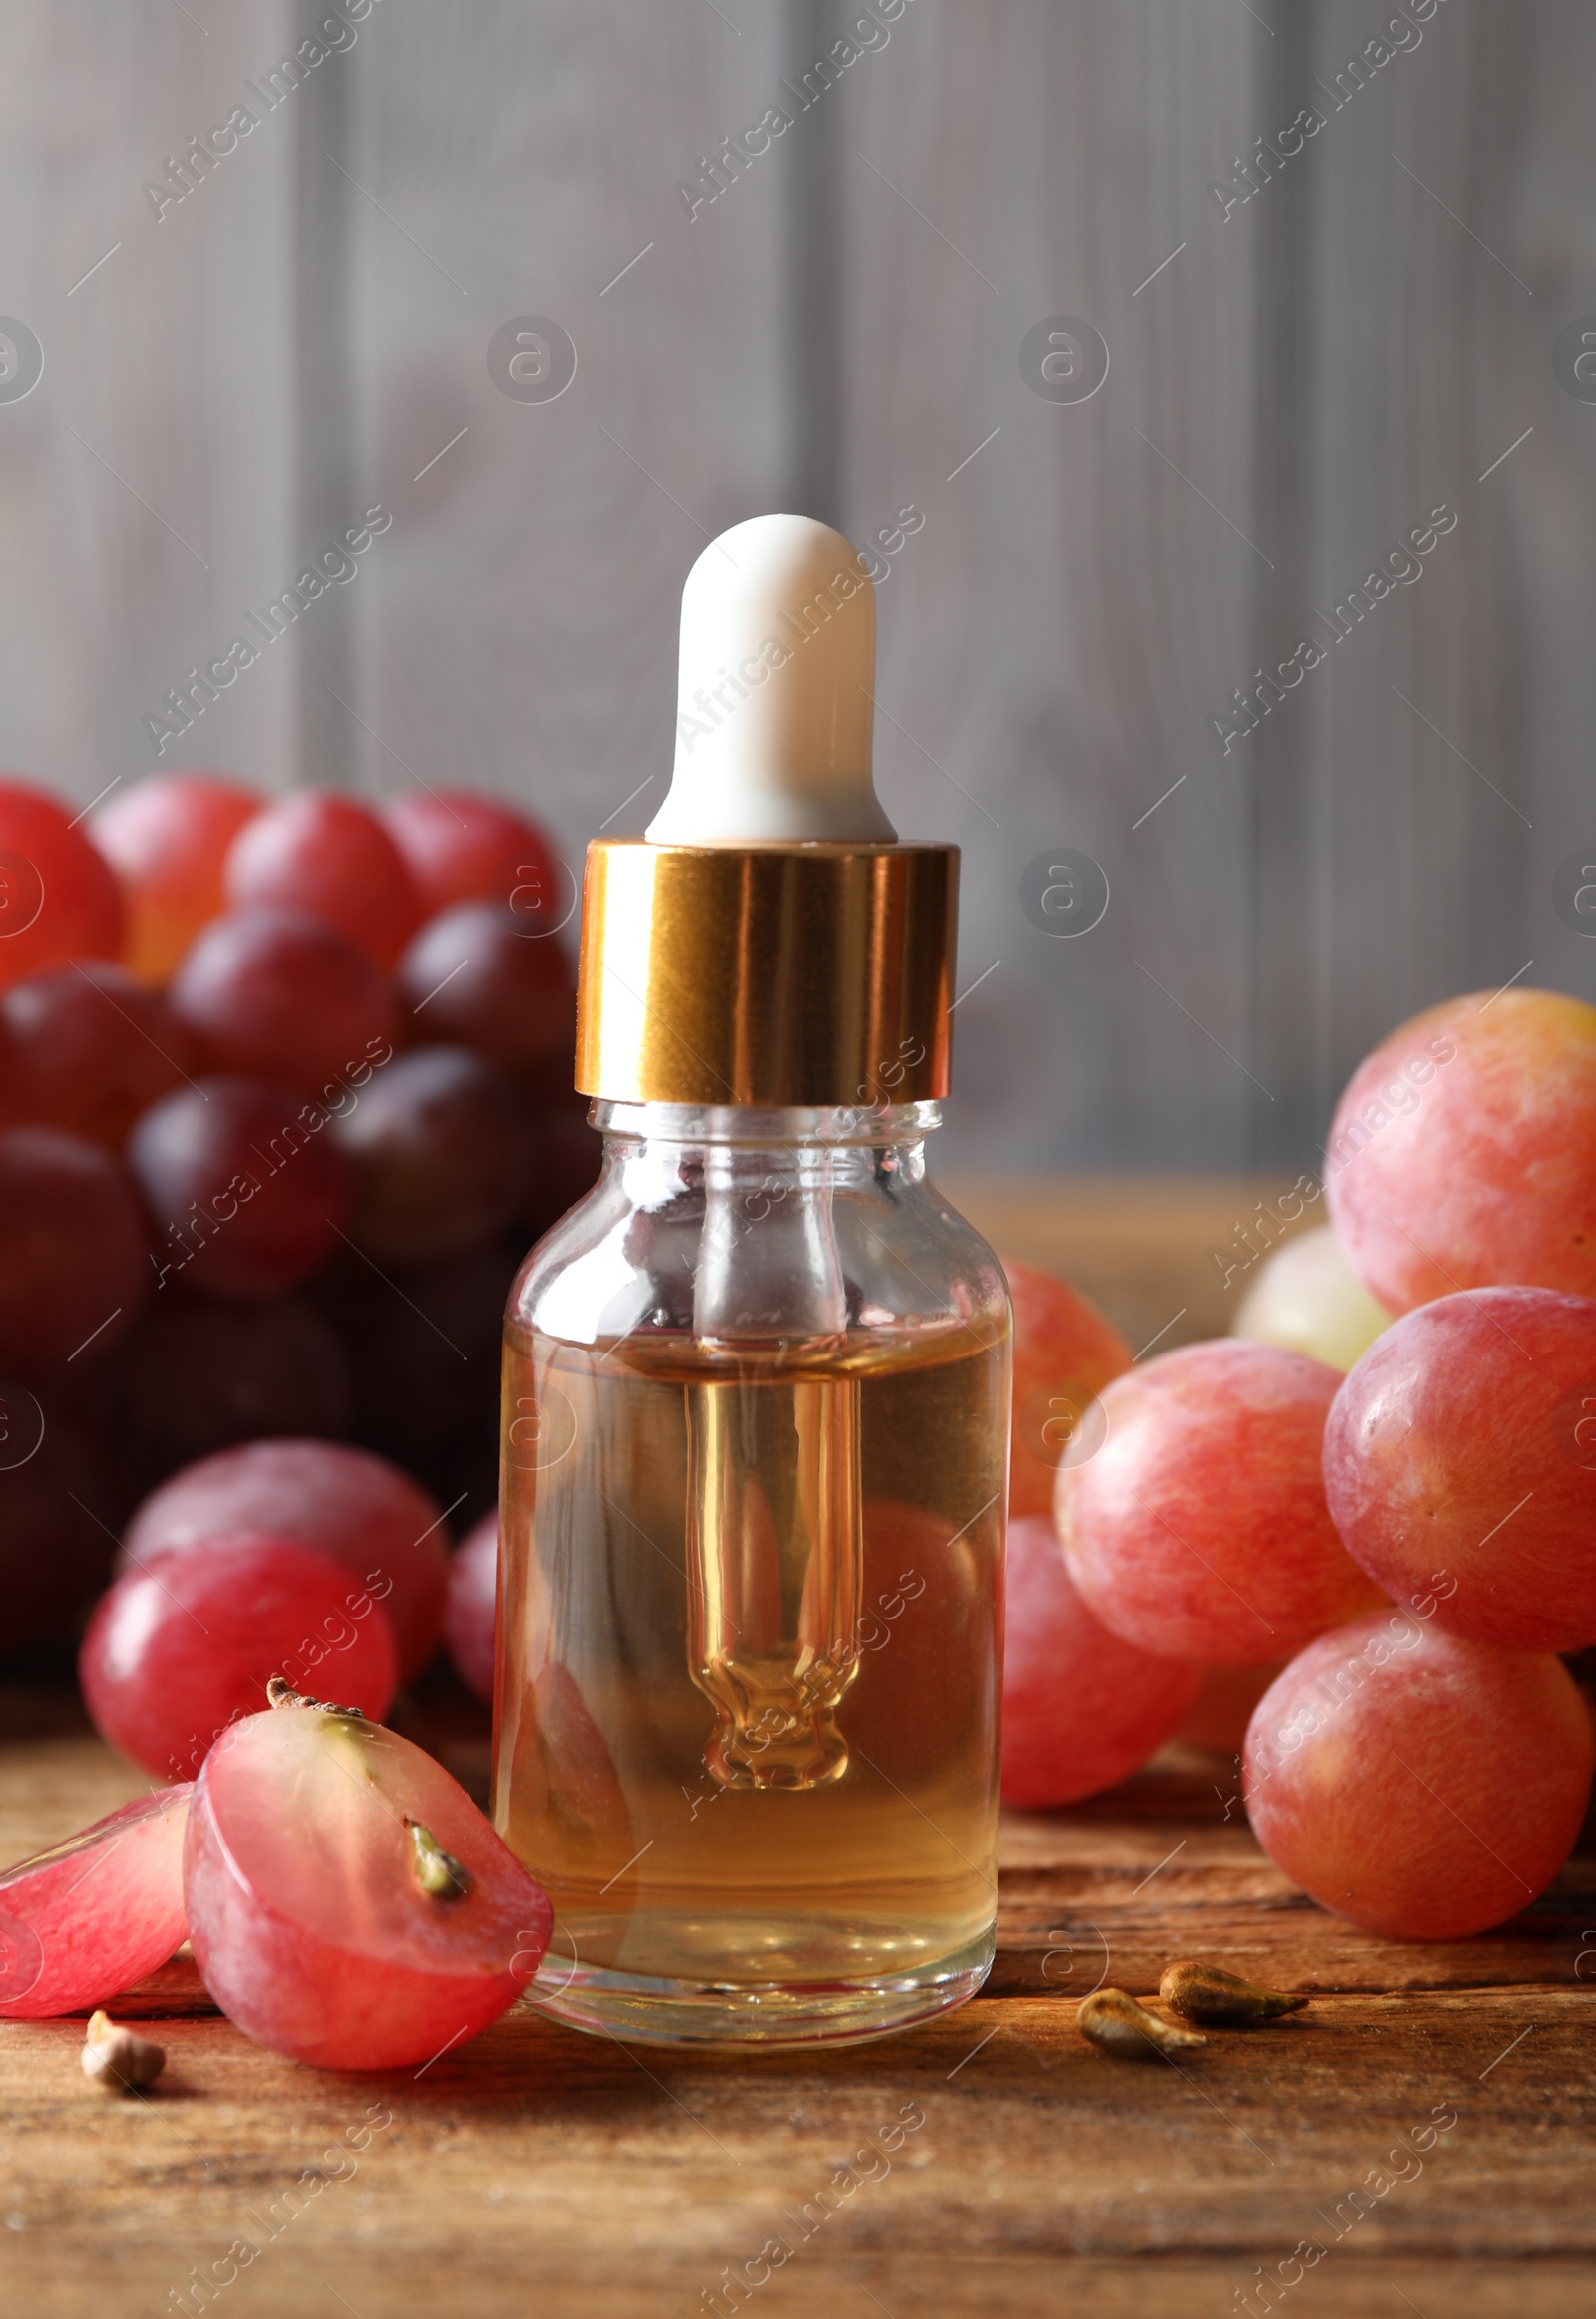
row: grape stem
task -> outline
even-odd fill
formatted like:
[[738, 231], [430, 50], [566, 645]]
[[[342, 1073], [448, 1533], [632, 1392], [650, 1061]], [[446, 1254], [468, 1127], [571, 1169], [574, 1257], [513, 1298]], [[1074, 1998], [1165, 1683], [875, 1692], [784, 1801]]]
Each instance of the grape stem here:
[[340, 1706], [296, 1692], [282, 1677], [274, 1675], [268, 1679], [266, 1687], [268, 1701], [271, 1709], [296, 1708], [309, 1710], [331, 1716], [362, 1723], [367, 1720], [362, 1711], [356, 1707]]

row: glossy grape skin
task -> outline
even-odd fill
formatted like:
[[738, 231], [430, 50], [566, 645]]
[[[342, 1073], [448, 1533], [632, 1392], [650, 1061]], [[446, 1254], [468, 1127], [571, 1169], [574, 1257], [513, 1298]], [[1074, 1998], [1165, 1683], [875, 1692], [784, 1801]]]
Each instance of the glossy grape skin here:
[[1330, 1226], [1292, 1235], [1271, 1251], [1251, 1278], [1233, 1321], [1232, 1334], [1252, 1341], [1278, 1345], [1345, 1372], [1391, 1324], [1393, 1316], [1368, 1292], [1352, 1269]]
[[338, 1105], [353, 1081], [357, 1086], [392, 1055], [399, 1025], [395, 995], [388, 977], [337, 929], [305, 911], [277, 906], [258, 906], [226, 913], [206, 927], [185, 957], [171, 985], [170, 1004], [211, 1070], [277, 1080]]
[[124, 1454], [147, 1487], [187, 1463], [239, 1442], [264, 1436], [341, 1438], [349, 1429], [352, 1394], [347, 1360], [336, 1334], [313, 1307], [295, 1298], [229, 1303], [169, 1293], [159, 1298], [106, 1367], [102, 1381], [110, 1425]]
[[1067, 1283], [1029, 1265], [1009, 1260], [1003, 1262], [1013, 1306], [1013, 1424], [1009, 1489], [1009, 1517], [1051, 1514], [1056, 1475], [1066, 1449], [1106, 1384], [1131, 1366], [1131, 1348], [1098, 1311]]
[[133, 1184], [121, 1163], [101, 1145], [54, 1127], [18, 1126], [0, 1132], [0, 1370], [25, 1377], [73, 1368], [74, 1375], [102, 1361], [131, 1328], [151, 1286], [146, 1230]]
[[220, 1297], [254, 1298], [278, 1295], [310, 1276], [338, 1246], [349, 1203], [348, 1175], [322, 1108], [287, 1085], [244, 1077], [215, 1076], [179, 1091], [144, 1113], [129, 1139], [126, 1155], [151, 1220], [160, 1281]]
[[1480, 1932], [1527, 1907], [1562, 1866], [1579, 1832], [1590, 1788], [1593, 1753], [1591, 1722], [1571, 1677], [1554, 1656], [1508, 1652], [1443, 1631], [1435, 1623], [1391, 1610], [1322, 1636], [1294, 1659], [1259, 1703], [1248, 1729], [1244, 1759], [1246, 1807], [1255, 1834], [1278, 1868], [1325, 1907], [1375, 1932], [1407, 1939], [1452, 1939]]
[[411, 942], [398, 966], [397, 978], [409, 1038], [418, 1043], [453, 1042], [485, 1055], [509, 1070], [520, 1070], [572, 1053], [576, 997], [569, 965], [558, 941], [530, 939], [507, 907], [481, 902], [456, 904], [426, 923]]
[[497, 1507], [470, 1531], [453, 1558], [450, 1568], [445, 1626], [447, 1643], [455, 1669], [469, 1689], [490, 1703], [494, 1695], [495, 1631], [499, 1520]]
[[477, 1247], [500, 1233], [525, 1197], [532, 1166], [533, 1132], [528, 1101], [510, 1077], [487, 1059], [455, 1046], [437, 1046], [402, 1055], [374, 1077], [355, 1108], [339, 1118], [334, 1131], [354, 1182], [351, 1235], [361, 1249], [383, 1267], [429, 1263]]
[[1331, 1409], [1323, 1451], [1328, 1504], [1349, 1552], [1393, 1600], [1460, 1634], [1521, 1651], [1573, 1651], [1596, 1642], [1596, 1302], [1547, 1290], [1501, 1288], [1442, 1298], [1407, 1315], [1375, 1344], [1348, 1375]]
[[442, 1627], [449, 1540], [438, 1505], [409, 1475], [380, 1458], [349, 1446], [314, 1440], [277, 1439], [245, 1443], [200, 1460], [174, 1476], [140, 1505], [126, 1534], [124, 1562], [243, 1529], [295, 1539], [338, 1560], [386, 1609], [398, 1641], [401, 1679], [406, 1680], [426, 1666], [436, 1651]]
[[13, 985], [0, 1000], [0, 1104], [9, 1122], [59, 1126], [118, 1150], [141, 1112], [183, 1083], [198, 1066], [191, 1040], [173, 1018], [163, 998], [112, 962], [91, 960], [67, 965]]
[[124, 941], [124, 910], [116, 877], [82, 830], [54, 796], [10, 776], [0, 779], [0, 989], [75, 958], [119, 959]]
[[1147, 1654], [1106, 1629], [1089, 1611], [1070, 1579], [1048, 1516], [1011, 1518], [1008, 1528], [1003, 1680], [1001, 1794], [1005, 1804], [1024, 1809], [1056, 1808], [1117, 1784], [1144, 1763], [1179, 1726], [1197, 1695], [1203, 1671], [1195, 1665]]
[[1056, 1519], [1071, 1575], [1096, 1617], [1127, 1640], [1171, 1658], [1241, 1665], [1293, 1651], [1314, 1635], [1380, 1603], [1382, 1596], [1345, 1552], [1327, 1510], [1319, 1462], [1325, 1419], [1340, 1380], [1332, 1369], [1284, 1350], [1230, 1339], [1187, 1346], [1139, 1366], [1106, 1386], [1101, 1398], [1107, 1438], [1085, 1462], [1060, 1469]]
[[1562, 994], [1520, 987], [1459, 997], [1418, 1016], [1395, 1031], [1359, 1066], [1340, 1101], [1327, 1147], [1326, 1188], [1331, 1217], [1350, 1262], [1374, 1295], [1394, 1313], [1472, 1287], [1531, 1285], [1596, 1298], [1596, 1008]]
[[550, 839], [539, 827], [499, 801], [469, 790], [416, 793], [384, 803], [381, 817], [406, 861], [420, 899], [422, 915], [429, 918], [459, 902], [485, 901], [510, 909], [525, 928], [553, 929], [574, 897], [571, 879], [561, 873]]
[[222, 883], [223, 862], [234, 837], [259, 808], [259, 794], [223, 776], [203, 770], [176, 770], [148, 776], [115, 794], [85, 826], [92, 842], [118, 875], [127, 914], [126, 966], [142, 981], [160, 986], [169, 979], [196, 934], [225, 907]]
[[[238, 2027], [262, 2044], [319, 2067], [358, 2071], [423, 2066], [487, 2026], [521, 1994], [547, 1947], [553, 1916], [548, 1898], [440, 1764], [389, 1730], [284, 1706], [235, 1726], [211, 1751], [196, 1784], [185, 1851], [185, 1895], [191, 1938], [206, 1986]], [[409, 1830], [418, 1825], [468, 1871], [469, 1887], [459, 1898], [434, 1897], [417, 1882]]]
[[0, 1657], [27, 1651], [67, 1634], [103, 1588], [110, 1573], [118, 1529], [127, 1504], [116, 1466], [94, 1429], [41, 1404], [24, 1386], [0, 1382]]
[[171, 1957], [186, 1937], [181, 1865], [191, 1788], [184, 1783], [144, 1795], [75, 1836], [0, 1873], [0, 2017], [36, 2019], [90, 2010], [131, 1987]]
[[396, 1641], [386, 1612], [337, 1560], [292, 1539], [254, 1533], [225, 1534], [145, 1558], [122, 1574], [98, 1605], [79, 1654], [79, 1678], [90, 1716], [102, 1738], [146, 1770], [165, 1778], [193, 1778], [213, 1741], [228, 1724], [267, 1707], [266, 1680], [277, 1674], [293, 1687], [357, 1707], [378, 1721], [390, 1706], [398, 1681]]
[[230, 909], [269, 904], [312, 913], [333, 926], [384, 969], [392, 966], [423, 914], [411, 873], [381, 820], [355, 799], [322, 791], [298, 791], [263, 808], [237, 835], [225, 859], [224, 888]]

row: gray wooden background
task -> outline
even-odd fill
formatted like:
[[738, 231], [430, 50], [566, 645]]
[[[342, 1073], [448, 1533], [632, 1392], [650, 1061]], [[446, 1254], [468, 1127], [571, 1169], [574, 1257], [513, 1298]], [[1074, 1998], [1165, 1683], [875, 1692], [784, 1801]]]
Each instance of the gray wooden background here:
[[[789, 129], [691, 219], [676, 188], [841, 39], [858, 13], [823, 0], [380, 0], [270, 109], [248, 93], [329, 14], [284, 0], [10, 0], [0, 23], [0, 303], [45, 349], [40, 385], [0, 409], [0, 758], [85, 800], [166, 762], [207, 762], [269, 785], [475, 782], [525, 800], [577, 864], [589, 835], [641, 829], [669, 777], [678, 588], [707, 537], [755, 511], [793, 505], [867, 536], [912, 502], [926, 517], [880, 586], [879, 785], [899, 829], [966, 848], [956, 1091], [942, 1157], [965, 1168], [1237, 1168], [1312, 1163], [1339, 1085], [1362, 1050], [1401, 1016], [1452, 992], [1522, 978], [1592, 994], [1596, 949], [1553, 908], [1556, 869], [1596, 839], [1596, 408], [1558, 384], [1553, 344], [1596, 306], [1596, 14], [1585, 0], [1442, 0], [1388, 40], [1390, 9], [1318, 0], [909, 0]], [[375, 501], [395, 518], [360, 566], [159, 759], [141, 719]], [[1456, 528], [1226, 755], [1209, 721], [1442, 502]], [[578, 349], [577, 377], [556, 402], [510, 400], [488, 375], [493, 332], [527, 313], [556, 319]], [[1031, 392], [1017, 359], [1028, 330], [1059, 314], [1089, 321], [1112, 358], [1101, 390], [1070, 405]], [[1102, 865], [1111, 902], [1091, 933], [1059, 940], [1020, 908], [1026, 865], [1071, 847]], [[159, 219], [145, 185], [241, 102], [257, 125]], [[1325, 125], [1225, 214], [1210, 188], [1311, 105]]]

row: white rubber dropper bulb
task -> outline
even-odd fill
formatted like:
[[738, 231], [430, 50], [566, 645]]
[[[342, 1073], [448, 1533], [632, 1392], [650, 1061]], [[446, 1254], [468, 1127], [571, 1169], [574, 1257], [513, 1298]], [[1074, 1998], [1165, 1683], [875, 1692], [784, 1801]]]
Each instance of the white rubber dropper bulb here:
[[645, 835], [650, 842], [695, 845], [828, 841], [890, 843], [897, 837], [873, 790], [872, 765], [875, 621], [874, 588], [864, 562], [842, 534], [807, 517], [773, 513], [733, 526], [701, 553], [688, 576], [682, 598], [676, 751], [671, 788]]

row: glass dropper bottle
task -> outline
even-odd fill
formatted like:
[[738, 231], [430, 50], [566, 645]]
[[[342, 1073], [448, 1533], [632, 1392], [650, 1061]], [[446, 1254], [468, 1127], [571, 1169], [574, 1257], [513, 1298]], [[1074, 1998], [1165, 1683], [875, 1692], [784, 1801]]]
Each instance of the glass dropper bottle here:
[[946, 1089], [958, 852], [897, 841], [871, 785], [874, 588], [848, 541], [804, 517], [768, 516], [735, 527], [703, 552], [684, 588], [677, 760], [670, 793], [643, 841], [598, 840], [589, 849], [584, 891], [577, 1081], [605, 1140], [599, 1183], [526, 1259], [506, 1321], [495, 1772], [495, 1825], [551, 1893], [557, 1931], [532, 1995], [573, 2025], [667, 2043], [850, 2041], [902, 2027], [972, 1995], [993, 1958], [1010, 1313], [998, 1260], [928, 1182], [922, 1147]]

